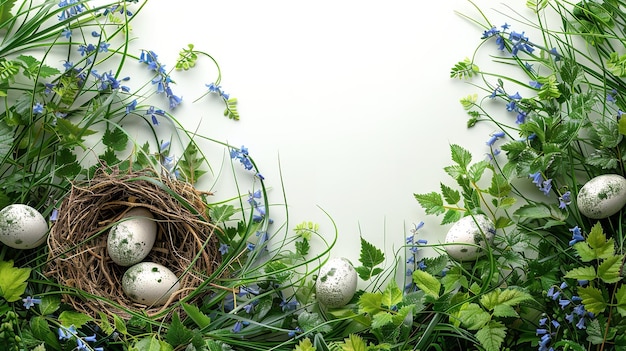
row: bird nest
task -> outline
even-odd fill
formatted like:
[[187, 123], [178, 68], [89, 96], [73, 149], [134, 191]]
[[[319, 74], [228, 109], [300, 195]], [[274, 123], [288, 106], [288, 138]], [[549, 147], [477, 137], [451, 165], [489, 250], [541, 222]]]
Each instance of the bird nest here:
[[[101, 312], [128, 317], [134, 312], [154, 317], [163, 316], [165, 311], [179, 300], [187, 297], [186, 303], [202, 297], [196, 290], [220, 265], [216, 227], [210, 222], [203, 194], [188, 183], [167, 177], [160, 177], [152, 171], [122, 172], [116, 169], [99, 168], [93, 178], [80, 184], [74, 184], [58, 210], [58, 217], [51, 229], [48, 241], [49, 251], [49, 262], [46, 275], [56, 278], [59, 283], [69, 288], [65, 298], [75, 309], [95, 317]], [[124, 216], [127, 211], [136, 207], [144, 207], [153, 213], [157, 226], [157, 237], [153, 248], [144, 260], [161, 264], [170, 269], [179, 279], [180, 289], [175, 292], [163, 306], [147, 306], [133, 302], [124, 294], [121, 283], [123, 274], [128, 267], [122, 267], [112, 261], [107, 252], [107, 237], [109, 229]]]

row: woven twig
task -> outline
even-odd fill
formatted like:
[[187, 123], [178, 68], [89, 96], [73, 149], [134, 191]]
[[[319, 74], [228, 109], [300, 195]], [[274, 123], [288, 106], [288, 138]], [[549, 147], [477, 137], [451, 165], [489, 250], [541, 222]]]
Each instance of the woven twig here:
[[[48, 241], [49, 251], [49, 262], [46, 275], [56, 278], [59, 283], [102, 298], [83, 299], [73, 294], [66, 295], [66, 299], [75, 309], [96, 317], [101, 312], [120, 315], [127, 314], [124, 310], [136, 311], [150, 315], [158, 315], [174, 302], [186, 296], [203, 282], [220, 265], [215, 228], [208, 219], [207, 208], [201, 193], [188, 183], [165, 177], [158, 177], [150, 171], [123, 173], [116, 169], [100, 168], [92, 179], [81, 184], [74, 184], [59, 209], [58, 217], [51, 229]], [[121, 280], [126, 267], [120, 267], [108, 257], [106, 245], [109, 228], [133, 207], [144, 207], [151, 211], [157, 222], [157, 237], [154, 247], [144, 261], [150, 261], [164, 265], [180, 278], [180, 289], [164, 306], [146, 306], [132, 302], [122, 291]], [[106, 302], [107, 299], [121, 306], [121, 310]]]

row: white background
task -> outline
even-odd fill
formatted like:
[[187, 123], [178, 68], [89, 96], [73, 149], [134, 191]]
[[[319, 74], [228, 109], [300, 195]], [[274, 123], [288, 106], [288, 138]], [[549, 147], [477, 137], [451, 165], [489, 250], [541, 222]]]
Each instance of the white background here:
[[[259, 1], [173, 1], [150, 0], [132, 25], [137, 47], [155, 51], [168, 68], [173, 67], [178, 51], [189, 43], [212, 55], [221, 65], [223, 89], [239, 100], [240, 121], [228, 120], [221, 115], [223, 106], [213, 98], [191, 103], [206, 91], [204, 84], [216, 80], [215, 68], [209, 60], [202, 58], [192, 71], [173, 73], [175, 93], [183, 96], [184, 102], [174, 114], [187, 127], [205, 136], [238, 146], [245, 145], [266, 179], [271, 203], [283, 204], [280, 168], [289, 212], [289, 229], [303, 221], [317, 222], [329, 240], [334, 234], [332, 223], [322, 210], [326, 211], [336, 224], [339, 238], [331, 253], [357, 262], [359, 255], [359, 236], [384, 249], [389, 260], [401, 246], [415, 223], [425, 221], [421, 236], [434, 243], [443, 241], [447, 228], [439, 225], [441, 217], [426, 216], [412, 194], [439, 190], [439, 182], [454, 185], [442, 169], [450, 163], [449, 144], [457, 143], [472, 151], [475, 160], [483, 159], [488, 149], [485, 144], [494, 127], [486, 125], [468, 130], [466, 126], [467, 117], [459, 102], [460, 98], [482, 91], [468, 83], [450, 78], [450, 70], [455, 63], [472, 55], [484, 30], [458, 15], [455, 10], [478, 20], [480, 15], [467, 0], [426, 2], [402, 0], [378, 1], [354, 1], [320, 0], [313, 2], [279, 0]], [[217, 160], [214, 164], [215, 175], [206, 177], [200, 185], [216, 192], [216, 200], [236, 195], [228, 168], [220, 173], [223, 149], [207, 147], [205, 151]], [[513, 23], [515, 30], [522, 31], [526, 28], [493, 9], [511, 13], [502, 3], [481, 0], [476, 2], [494, 24]], [[525, 16], [533, 16], [522, 0], [506, 2]], [[277, 227], [284, 222], [284, 207], [277, 206], [271, 211]], [[484, 46], [481, 67], [489, 65], [488, 53], [497, 54], [495, 44]], [[246, 173], [238, 166], [238, 176], [246, 180]], [[514, 118], [502, 108], [502, 118]], [[249, 191], [243, 183], [241, 191]]]

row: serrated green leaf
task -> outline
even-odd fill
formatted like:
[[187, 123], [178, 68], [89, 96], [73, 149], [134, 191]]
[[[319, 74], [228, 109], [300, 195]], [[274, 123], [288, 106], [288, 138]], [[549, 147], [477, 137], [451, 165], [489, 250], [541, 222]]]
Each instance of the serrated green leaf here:
[[58, 176], [67, 178], [72, 179], [82, 171], [82, 167], [77, 161], [77, 157], [70, 150], [66, 148], [62, 148], [57, 152], [56, 157], [57, 157], [56, 164], [60, 166], [57, 168], [56, 172]]
[[390, 313], [386, 312], [380, 312], [382, 313], [378, 313], [373, 316], [372, 321], [371, 327], [375, 329], [377, 329], [381, 328], [386, 325], [392, 324], [392, 321], [393, 317]]
[[440, 186], [443, 197], [446, 202], [447, 203], [453, 205], [458, 203], [461, 199], [460, 193], [456, 190], [440, 182]]
[[417, 200], [420, 205], [424, 210], [426, 214], [438, 215], [444, 213], [445, 211], [443, 199], [441, 195], [435, 192], [424, 194], [414, 194], [415, 199]]
[[228, 221], [237, 211], [235, 210], [234, 206], [230, 205], [219, 205], [217, 206], [211, 206], [209, 212], [211, 218], [213, 222], [219, 223]]
[[457, 165], [450, 165], [452, 166], [448, 166], [444, 167], [444, 171], [451, 177], [456, 180], [462, 179], [467, 173], [465, 169]]
[[519, 315], [515, 309], [514, 307], [505, 304], [501, 304], [495, 306], [492, 312], [493, 316], [498, 317], [518, 317]]
[[8, 302], [14, 302], [19, 300], [24, 293], [27, 286], [27, 281], [31, 272], [31, 268], [22, 268], [14, 267], [12, 259], [8, 261], [0, 261], [0, 295]]
[[372, 268], [380, 264], [384, 261], [384, 255], [382, 251], [372, 244], [367, 241], [362, 237], [360, 239], [361, 245], [361, 249], [360, 256], [359, 260], [362, 265], [369, 268]]
[[182, 345], [186, 345], [190, 342], [193, 337], [192, 331], [186, 327], [181, 323], [180, 318], [177, 312], [174, 312], [172, 318], [171, 322], [169, 326], [165, 335], [165, 339], [171, 346], [176, 347]]
[[[603, 343], [607, 340], [612, 340], [613, 338], [605, 334], [608, 331], [605, 326], [601, 326], [599, 321], [597, 318], [593, 318], [585, 324], [586, 329], [587, 339], [591, 344], [598, 345]], [[608, 329], [613, 329], [612, 327]]]
[[443, 218], [442, 219], [441, 224], [443, 225], [457, 222], [458, 221], [463, 217], [464, 212], [459, 210], [452, 209], [448, 209], [445, 213]]
[[359, 313], [367, 313], [373, 315], [377, 313], [381, 310], [382, 300], [382, 294], [380, 293], [364, 292], [359, 298], [358, 303], [359, 309]]
[[4, 160], [11, 150], [13, 146], [14, 140], [12, 129], [7, 124], [4, 119], [0, 121], [0, 160]]
[[451, 144], [450, 147], [452, 160], [463, 169], [467, 169], [472, 159], [471, 153], [466, 149], [456, 144]]
[[118, 151], [122, 151], [126, 149], [128, 140], [128, 136], [124, 131], [119, 128], [114, 128], [112, 129], [106, 129], [104, 133], [102, 141], [104, 145], [113, 150]]
[[305, 339], [300, 340], [300, 342], [295, 346], [294, 351], [316, 351], [316, 349], [313, 345], [309, 338], [305, 338]]
[[205, 158], [201, 155], [195, 143], [190, 142], [185, 149], [183, 153], [183, 157], [178, 164], [178, 167], [183, 177], [191, 184], [195, 184], [202, 175], [206, 173], [202, 168], [205, 162]]
[[615, 255], [606, 259], [599, 265], [597, 269], [598, 277], [603, 281], [608, 284], [617, 282], [622, 280], [620, 273], [624, 257]]
[[428, 273], [424, 271], [419, 270], [415, 270], [412, 275], [413, 282], [426, 294], [433, 297], [437, 298], [441, 295], [439, 294], [441, 287], [441, 283], [435, 277]]
[[479, 182], [483, 175], [485, 170], [490, 167], [490, 163], [486, 160], [482, 160], [478, 162], [471, 165], [468, 171], [468, 176], [470, 180], [471, 181], [476, 183]]
[[388, 284], [383, 292], [381, 301], [382, 305], [390, 308], [402, 302], [403, 298], [403, 295], [395, 280], [391, 280], [389, 284]]
[[598, 314], [604, 311], [607, 307], [607, 303], [604, 298], [601, 291], [597, 288], [588, 286], [584, 287], [578, 287], [578, 295], [582, 298], [582, 302], [586, 310], [594, 314]]
[[41, 298], [41, 302], [38, 307], [39, 307], [40, 314], [44, 316], [52, 314], [58, 310], [60, 308], [61, 302], [59, 297], [55, 295], [46, 295]]
[[62, 326], [67, 327], [74, 325], [77, 329], [81, 327], [85, 324], [93, 320], [93, 317], [76, 311], [67, 310], [59, 313], [58, 319]]
[[133, 348], [140, 351], [173, 351], [173, 347], [166, 342], [158, 339], [156, 335], [148, 336], [139, 339], [133, 346]]
[[[496, 198], [502, 198], [508, 195], [511, 190], [511, 186], [504, 176], [499, 173], [493, 175], [491, 180], [491, 184], [487, 191], [490, 195]], [[508, 198], [511, 199], [513, 198]]]
[[298, 316], [298, 324], [305, 332], [309, 332], [314, 331], [321, 333], [327, 333], [331, 331], [332, 327], [316, 312], [312, 312], [302, 311]]
[[2, 5], [0, 7], [0, 23], [5, 23], [10, 20], [13, 16], [11, 13], [12, 6], [13, 8], [14, 4], [15, 6], [16, 0], [4, 0], [6, 1], [2, 1]]
[[503, 342], [504, 342], [506, 335], [506, 328], [501, 322], [497, 321], [491, 321], [475, 333], [476, 337], [479, 341], [486, 351], [499, 351]]
[[532, 295], [529, 294], [524, 291], [514, 288], [510, 288], [506, 289], [497, 289], [483, 295], [480, 299], [480, 303], [488, 310], [492, 310], [499, 305], [503, 305], [514, 306], [518, 305], [523, 302], [528, 301], [533, 299]]
[[458, 267], [453, 267], [447, 272], [445, 276], [441, 278], [441, 282], [444, 287], [444, 294], [448, 293], [452, 291], [461, 287], [468, 288], [468, 282], [467, 278], [463, 275]]
[[340, 343], [341, 349], [344, 351], [367, 351], [367, 347], [366, 343], [362, 337], [356, 334], [350, 334], [348, 338], [345, 338], [343, 343]]
[[552, 214], [549, 207], [543, 204], [529, 204], [522, 206], [514, 212], [514, 215], [524, 219], [541, 219], [550, 218]]
[[585, 241], [576, 243], [573, 247], [577, 252], [583, 262], [588, 262], [594, 260], [611, 258], [615, 253], [614, 242], [612, 238], [607, 239], [599, 222], [598, 221], [591, 229]]
[[78, 125], [74, 124], [68, 119], [57, 119], [56, 128], [57, 133], [62, 137], [67, 146], [79, 145], [84, 142], [84, 137], [91, 135], [96, 133], [96, 131], [88, 129], [84, 129]]
[[51, 328], [44, 316], [36, 316], [30, 319], [30, 329], [35, 339], [43, 341], [47, 345], [57, 350], [61, 350], [61, 347], [56, 334], [52, 332]]
[[597, 276], [596, 272], [594, 267], [590, 266], [587, 266], [583, 267], [578, 267], [571, 270], [566, 273], [565, 278], [570, 278], [578, 280], [594, 280]]
[[463, 326], [469, 330], [477, 330], [483, 328], [491, 319], [491, 315], [487, 312], [483, 310], [481, 306], [475, 303], [465, 303], [460, 309], [457, 315], [457, 317]]

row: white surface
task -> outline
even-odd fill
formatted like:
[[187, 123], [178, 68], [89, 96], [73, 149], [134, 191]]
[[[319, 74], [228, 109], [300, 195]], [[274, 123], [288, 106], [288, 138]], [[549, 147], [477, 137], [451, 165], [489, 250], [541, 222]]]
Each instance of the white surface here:
[[[210, 98], [191, 103], [204, 92], [204, 84], [215, 80], [215, 69], [205, 58], [192, 71], [175, 73], [174, 93], [182, 95], [185, 103], [174, 112], [188, 129], [197, 129], [202, 135], [238, 146], [246, 145], [271, 188], [270, 202], [282, 204], [280, 164], [289, 212], [289, 229], [304, 220], [318, 222], [329, 238], [333, 233], [332, 225], [321, 209], [325, 210], [336, 223], [340, 235], [332, 254], [357, 262], [359, 255], [359, 236], [385, 249], [388, 260], [393, 258], [395, 250], [402, 246], [409, 229], [420, 221], [427, 222], [420, 234], [432, 243], [443, 242], [447, 228], [439, 226], [440, 218], [426, 215], [412, 195], [438, 190], [440, 181], [453, 185], [442, 169], [450, 163], [449, 144], [457, 143], [473, 151], [475, 161], [484, 158], [490, 126], [466, 130], [466, 115], [459, 102], [459, 98], [481, 91], [463, 82], [449, 78], [450, 69], [457, 62], [472, 55], [482, 33], [481, 29], [455, 14], [456, 10], [478, 19], [478, 13], [464, 0], [425, 2], [403, 0], [379, 1], [190, 1], [178, 2], [151, 0], [133, 25], [138, 47], [155, 51], [169, 69], [173, 66], [179, 50], [190, 43], [214, 56], [222, 68], [222, 88], [239, 100], [240, 121], [234, 122], [221, 116], [222, 105]], [[511, 21], [490, 8], [505, 9], [501, 4], [484, 0], [476, 2], [496, 25]], [[216, 199], [235, 195], [229, 171], [219, 175], [222, 179], [216, 186]], [[532, 15], [525, 7], [525, 0], [508, 1], [523, 14]], [[271, 212], [278, 225], [284, 222], [283, 210], [279, 206]], [[215, 169], [220, 170], [221, 149], [206, 148], [216, 158]], [[237, 167], [239, 176], [245, 176], [244, 168]], [[209, 188], [215, 179], [206, 179]]]

